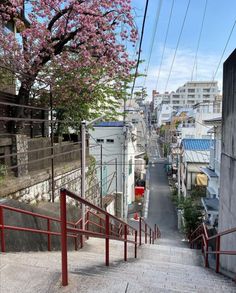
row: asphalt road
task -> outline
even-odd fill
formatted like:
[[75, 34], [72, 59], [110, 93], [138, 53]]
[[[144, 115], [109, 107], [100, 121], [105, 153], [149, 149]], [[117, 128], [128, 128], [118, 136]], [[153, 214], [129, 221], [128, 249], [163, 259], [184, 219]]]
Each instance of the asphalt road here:
[[178, 231], [177, 224], [177, 215], [173, 204], [170, 197], [170, 190], [167, 177], [165, 170], [165, 165], [166, 161], [162, 158], [160, 158], [160, 152], [157, 144], [156, 139], [152, 139], [150, 146], [150, 158], [149, 169], [150, 179], [149, 183], [150, 191], [149, 201], [148, 222], [152, 225], [157, 224], [161, 230], [162, 238], [161, 242], [172, 245], [180, 246], [184, 246], [187, 244], [183, 240], [184, 236]]

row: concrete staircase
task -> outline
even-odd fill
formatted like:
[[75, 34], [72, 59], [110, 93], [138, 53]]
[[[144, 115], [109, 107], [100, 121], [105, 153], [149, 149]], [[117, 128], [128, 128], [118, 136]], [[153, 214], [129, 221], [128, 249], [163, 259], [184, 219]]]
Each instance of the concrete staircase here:
[[60, 252], [42, 252], [12, 253], [0, 254], [0, 292], [3, 293], [15, 292], [19, 293], [46, 292], [66, 292], [70, 293], [77, 292], [125, 292], [143, 292], [151, 293], [168, 292], [236, 292], [236, 286], [234, 282], [202, 266], [202, 258], [198, 251], [182, 247], [173, 246], [169, 243], [149, 245], [143, 245], [138, 251], [138, 258], [134, 260], [134, 250], [131, 244], [128, 248], [128, 262], [123, 262], [123, 242], [111, 241], [110, 252], [110, 267], [104, 266], [104, 240], [100, 239], [89, 239], [82, 250], [71, 252], [68, 253], [69, 274], [69, 286], [61, 288], [61, 257]]

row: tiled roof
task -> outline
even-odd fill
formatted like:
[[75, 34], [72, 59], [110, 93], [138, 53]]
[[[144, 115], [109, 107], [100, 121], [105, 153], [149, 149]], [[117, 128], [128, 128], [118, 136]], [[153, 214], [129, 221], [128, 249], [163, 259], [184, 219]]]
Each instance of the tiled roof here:
[[183, 139], [181, 143], [182, 147], [183, 145], [184, 150], [196, 150], [209, 151], [211, 146], [213, 142], [211, 139]]
[[104, 122], [100, 122], [95, 124], [94, 127], [122, 127], [124, 126], [124, 122], [122, 121], [108, 121]]

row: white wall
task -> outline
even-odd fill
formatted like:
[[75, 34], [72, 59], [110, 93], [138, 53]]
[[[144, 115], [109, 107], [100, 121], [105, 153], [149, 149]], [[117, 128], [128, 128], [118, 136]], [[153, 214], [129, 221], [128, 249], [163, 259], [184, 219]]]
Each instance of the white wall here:
[[[109, 175], [115, 172], [115, 160], [117, 157], [117, 167], [118, 171], [117, 182], [118, 182], [117, 187], [117, 192], [122, 192], [122, 164], [123, 144], [124, 140], [123, 133], [123, 127], [94, 127], [94, 129], [88, 130], [92, 137], [90, 137], [89, 142], [90, 146], [96, 144], [96, 139], [103, 139], [103, 142], [101, 143], [102, 147], [103, 172], [103, 179], [106, 175], [105, 174]], [[98, 164], [100, 164], [101, 157], [100, 152], [100, 146], [90, 148], [90, 154], [94, 156]], [[115, 178], [110, 187], [110, 191], [115, 191]], [[114, 143], [107, 142], [107, 139], [114, 139]], [[98, 177], [100, 180], [100, 168], [97, 172], [98, 173]], [[106, 164], [107, 161], [110, 164]], [[111, 177], [107, 178], [111, 180]]]
[[[104, 140], [101, 143], [103, 147], [103, 166], [106, 170], [107, 176], [115, 172], [115, 158], [117, 158], [117, 192], [123, 192], [123, 161], [124, 133], [123, 135], [124, 130], [123, 127], [95, 127], [88, 132], [93, 136], [89, 139], [90, 145], [97, 143], [93, 140], [102, 139]], [[125, 159], [126, 159], [125, 164], [126, 184], [125, 188], [127, 196], [126, 203], [127, 205], [132, 203], [135, 198], [134, 191], [134, 187], [135, 181], [134, 174], [136, 147], [136, 140], [134, 141], [131, 139], [136, 139], [136, 129], [129, 129], [127, 132], [127, 143]], [[100, 158], [100, 147], [96, 147], [90, 148], [90, 154], [94, 156], [99, 164]], [[115, 191], [115, 177], [109, 189], [108, 193]], [[106, 139], [113, 139], [115, 143], [109, 143]], [[98, 178], [100, 178], [100, 172], [98, 169]], [[105, 175], [105, 170], [103, 170], [103, 179]], [[131, 131], [134, 135], [132, 137]], [[131, 172], [129, 175], [129, 170]], [[109, 181], [108, 185], [111, 183]], [[111, 179], [111, 177], [108, 178]]]

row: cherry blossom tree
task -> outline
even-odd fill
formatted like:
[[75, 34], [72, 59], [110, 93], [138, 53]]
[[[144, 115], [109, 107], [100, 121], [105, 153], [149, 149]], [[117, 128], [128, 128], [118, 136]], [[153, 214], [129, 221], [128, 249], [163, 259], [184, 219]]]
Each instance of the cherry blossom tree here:
[[[130, 41], [131, 43], [136, 41], [137, 35], [131, 11], [131, 0], [20, 0], [0, 0], [0, 50], [2, 65], [13, 70], [17, 75], [19, 82], [18, 100], [19, 104], [26, 104], [29, 102], [30, 92], [40, 75], [46, 67], [52, 69], [47, 71], [47, 74], [43, 74], [45, 83], [51, 86], [55, 84], [55, 74], [54, 69], [59, 67], [66, 73], [87, 67], [92, 69], [90, 76], [83, 76], [79, 75], [72, 79], [73, 87], [80, 86], [80, 82], [75, 84], [76, 78], [91, 87], [93, 86], [94, 78], [103, 67], [105, 73], [103, 77], [104, 82], [108, 77], [109, 81], [114, 80], [118, 81], [119, 77], [124, 78], [129, 75], [133, 63], [130, 59], [125, 49], [124, 42]], [[16, 29], [16, 33], [6, 30], [5, 27], [10, 22], [14, 22]], [[81, 69], [76, 71], [81, 73]]]

